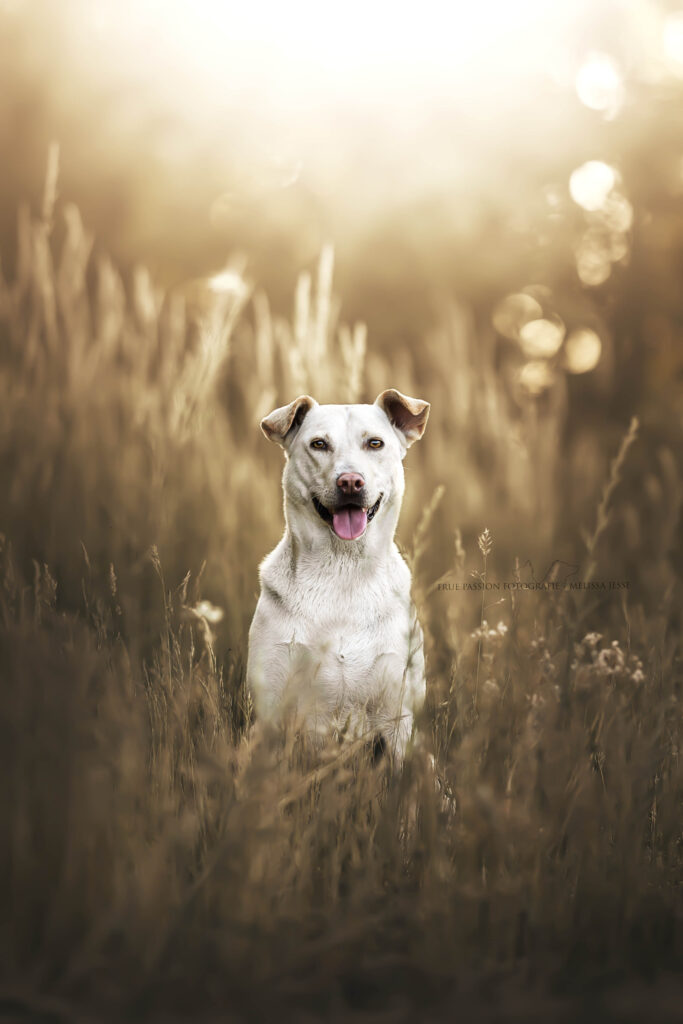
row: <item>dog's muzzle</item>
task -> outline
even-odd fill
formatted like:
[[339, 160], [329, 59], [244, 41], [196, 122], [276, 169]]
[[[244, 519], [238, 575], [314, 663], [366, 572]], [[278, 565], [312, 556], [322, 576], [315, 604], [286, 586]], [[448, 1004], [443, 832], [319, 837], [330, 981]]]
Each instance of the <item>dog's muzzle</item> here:
[[340, 539], [349, 540], [354, 540], [362, 536], [367, 527], [378, 511], [383, 496], [381, 493], [376, 502], [369, 508], [356, 502], [349, 502], [339, 505], [331, 510], [326, 507], [313, 495], [313, 504], [320, 517], [331, 527], [333, 531]]

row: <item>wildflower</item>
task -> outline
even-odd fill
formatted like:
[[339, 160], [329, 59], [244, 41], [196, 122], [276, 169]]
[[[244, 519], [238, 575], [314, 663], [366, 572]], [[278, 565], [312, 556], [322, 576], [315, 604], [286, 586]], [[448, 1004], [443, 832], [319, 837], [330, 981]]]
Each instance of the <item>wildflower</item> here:
[[480, 626], [475, 629], [470, 635], [471, 638], [481, 640], [501, 640], [507, 632], [508, 628], [503, 622], [499, 622], [496, 627], [489, 626], [488, 620], [483, 619]]
[[195, 624], [206, 651], [213, 662], [214, 656], [213, 646], [215, 638], [210, 625], [221, 621], [224, 615], [224, 610], [212, 604], [208, 601], [202, 600], [193, 607], [183, 605], [181, 609], [181, 620]]
[[220, 622], [224, 618], [224, 613], [223, 609], [214, 605], [210, 602], [206, 600], [202, 600], [195, 605], [192, 611], [199, 617], [213, 624]]
[[600, 673], [606, 675], [611, 675], [622, 671], [624, 667], [624, 657], [623, 653], [616, 642], [609, 648], [605, 648], [600, 651], [596, 660], [596, 665]]

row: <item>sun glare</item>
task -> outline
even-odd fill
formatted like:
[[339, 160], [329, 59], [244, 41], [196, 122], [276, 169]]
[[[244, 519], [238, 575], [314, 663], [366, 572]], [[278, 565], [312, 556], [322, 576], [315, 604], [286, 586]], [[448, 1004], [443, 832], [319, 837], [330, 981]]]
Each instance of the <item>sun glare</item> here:
[[664, 50], [672, 69], [679, 74], [683, 74], [683, 9], [669, 15], [666, 19], [663, 31]]
[[381, 2], [371, 4], [351, 0], [342, 8], [301, 0], [288, 4], [261, 1], [238, 5], [217, 0], [123, 0], [118, 5], [82, 4], [80, 17], [90, 24], [99, 43], [90, 60], [97, 62], [103, 58], [121, 73], [135, 69], [143, 77], [156, 79], [157, 86], [212, 98], [241, 96], [247, 101], [262, 93], [283, 103], [315, 103], [325, 97], [362, 97], [396, 101], [396, 89], [403, 89], [414, 98], [421, 93], [446, 92], [455, 81], [475, 79], [485, 89], [490, 77], [547, 69], [571, 11], [567, 3], [549, 10], [542, 0], [521, 0], [513, 5], [500, 0], [481, 5], [445, 4], [431, 0], [421, 4], [399, 5]]

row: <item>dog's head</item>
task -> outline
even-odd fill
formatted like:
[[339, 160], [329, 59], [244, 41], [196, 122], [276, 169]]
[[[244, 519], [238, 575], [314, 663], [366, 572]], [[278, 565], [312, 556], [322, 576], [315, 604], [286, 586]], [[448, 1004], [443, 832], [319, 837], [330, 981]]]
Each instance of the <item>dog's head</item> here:
[[393, 537], [404, 489], [402, 461], [409, 446], [423, 435], [430, 408], [429, 403], [406, 396], [393, 388], [380, 393], [374, 404], [321, 405], [305, 394], [261, 420], [261, 426], [267, 437], [282, 446], [287, 456], [283, 480], [288, 525], [312, 539], [317, 535], [332, 537], [344, 542], [358, 541], [371, 532]]

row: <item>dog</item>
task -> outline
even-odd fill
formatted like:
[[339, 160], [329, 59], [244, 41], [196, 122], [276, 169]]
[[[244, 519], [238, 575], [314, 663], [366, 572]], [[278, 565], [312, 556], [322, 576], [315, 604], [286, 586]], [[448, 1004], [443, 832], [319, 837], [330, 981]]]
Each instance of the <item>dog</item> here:
[[267, 415], [259, 424], [267, 438], [285, 449], [283, 484], [285, 531], [281, 540], [259, 566], [260, 593], [249, 633], [247, 681], [258, 718], [280, 724], [291, 713], [315, 743], [332, 734], [347, 740], [366, 738], [375, 753], [387, 754], [394, 765], [402, 764], [413, 729], [413, 717], [425, 701], [425, 669], [422, 631], [411, 597], [411, 572], [393, 541], [404, 492], [403, 460], [409, 447], [425, 433], [430, 404], [388, 388], [372, 404], [322, 405], [306, 394]]

